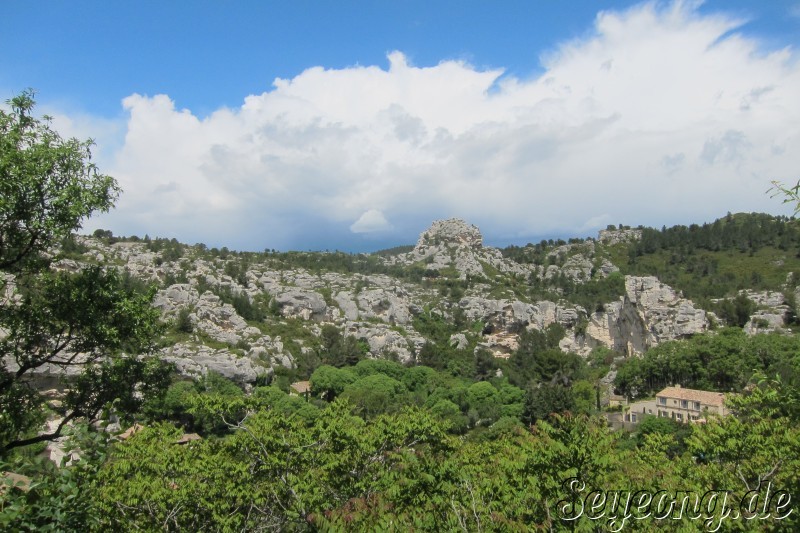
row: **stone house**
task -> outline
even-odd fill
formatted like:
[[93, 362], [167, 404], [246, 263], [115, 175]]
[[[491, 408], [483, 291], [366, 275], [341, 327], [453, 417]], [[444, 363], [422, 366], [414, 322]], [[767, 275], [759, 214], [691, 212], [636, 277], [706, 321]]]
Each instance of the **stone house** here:
[[690, 389], [677, 386], [667, 387], [657, 394], [655, 400], [647, 400], [630, 404], [624, 413], [624, 422], [634, 424], [640, 422], [645, 415], [651, 415], [671, 418], [679, 422], [705, 422], [707, 413], [713, 413], [725, 417], [729, 412], [725, 405], [725, 395], [722, 393]]
[[311, 391], [311, 386], [310, 381], [298, 381], [300, 382], [295, 382], [290, 385], [289, 394], [292, 395], [299, 395], [305, 397], [307, 400]]

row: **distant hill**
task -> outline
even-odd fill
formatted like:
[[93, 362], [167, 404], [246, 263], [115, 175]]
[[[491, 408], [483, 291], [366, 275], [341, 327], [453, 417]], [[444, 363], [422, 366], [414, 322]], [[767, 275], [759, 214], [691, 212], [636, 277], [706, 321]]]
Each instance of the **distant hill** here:
[[791, 331], [796, 321], [796, 274], [800, 276], [800, 228], [794, 219], [763, 214], [735, 214], [708, 224], [657, 229], [608, 226], [596, 239], [569, 239], [497, 249], [484, 245], [479, 228], [457, 219], [435, 221], [415, 243], [370, 254], [331, 252], [241, 252], [180, 243], [174, 239], [124, 238], [99, 229], [92, 237], [77, 236], [64, 242], [54, 267], [71, 270], [98, 263], [122, 269], [133, 286], [157, 285], [156, 304], [172, 328], [162, 340], [162, 356], [176, 363], [182, 374], [197, 375], [209, 368], [239, 382], [253, 382], [278, 373], [292, 379], [306, 379], [320, 363], [325, 344], [323, 328], [332, 328], [353, 340], [351, 357], [389, 358], [405, 363], [424, 363], [463, 369], [474, 365], [475, 350], [485, 350], [506, 374], [515, 372], [511, 362], [525, 333], [551, 331], [550, 343], [561, 351], [587, 357], [601, 349], [624, 355], [641, 354], [665, 341], [688, 338], [730, 324], [750, 332]]

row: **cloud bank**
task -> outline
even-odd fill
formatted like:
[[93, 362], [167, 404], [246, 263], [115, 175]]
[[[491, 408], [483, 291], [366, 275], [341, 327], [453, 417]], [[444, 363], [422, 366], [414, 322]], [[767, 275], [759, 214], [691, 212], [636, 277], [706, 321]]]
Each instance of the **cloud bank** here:
[[[533, 80], [505, 77], [502, 70], [482, 70], [457, 60], [426, 67], [413, 66], [400, 51], [388, 54], [388, 68], [357, 66], [341, 69], [310, 68], [291, 79], [276, 79], [270, 91], [246, 97], [240, 108], [218, 110], [203, 119], [177, 107], [167, 95], [131, 95], [122, 102], [128, 116], [120, 146], [105, 158], [103, 169], [117, 177], [125, 191], [115, 211], [91, 224], [115, 228], [114, 232], [174, 236], [188, 242], [222, 243], [245, 249], [286, 249], [374, 247], [376, 234], [387, 245], [410, 243], [435, 218], [460, 216], [481, 227], [488, 243], [548, 235], [589, 235], [609, 223], [660, 225], [711, 220], [730, 211], [784, 212], [779, 202], [764, 194], [771, 180], [798, 180], [797, 155], [800, 149], [800, 65], [793, 50], [763, 51], [758, 41], [736, 33], [743, 21], [723, 14], [700, 15], [690, 3], [644, 4], [622, 12], [599, 12], [590, 36], [561, 44], [539, 59], [544, 72]], [[321, 247], [320, 235], [333, 244]]]

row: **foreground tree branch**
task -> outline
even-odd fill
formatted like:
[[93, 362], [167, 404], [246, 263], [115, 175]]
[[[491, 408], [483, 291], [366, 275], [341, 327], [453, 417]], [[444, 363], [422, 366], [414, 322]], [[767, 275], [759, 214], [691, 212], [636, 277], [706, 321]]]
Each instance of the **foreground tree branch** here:
[[[58, 438], [66, 424], [79, 417], [92, 418], [113, 401], [119, 410], [136, 410], [147, 395], [165, 389], [168, 367], [156, 361], [124, 354], [148, 354], [160, 330], [157, 311], [151, 306], [154, 290], [144, 293], [130, 289], [116, 270], [90, 266], [74, 274], [51, 271], [52, 251], [93, 213], [109, 211], [120, 191], [114, 178], [100, 173], [91, 161], [91, 140], [64, 139], [49, 127], [49, 118], [37, 119], [33, 114], [35, 103], [32, 91], [26, 91], [9, 101], [10, 111], [0, 110], [0, 275], [4, 297], [0, 303], [0, 454], [11, 449]], [[54, 432], [34, 434], [44, 415], [45, 400], [32, 384], [33, 375], [47, 365], [62, 369], [69, 367], [83, 369], [64, 383], [68, 392], [60, 410], [63, 418]]]

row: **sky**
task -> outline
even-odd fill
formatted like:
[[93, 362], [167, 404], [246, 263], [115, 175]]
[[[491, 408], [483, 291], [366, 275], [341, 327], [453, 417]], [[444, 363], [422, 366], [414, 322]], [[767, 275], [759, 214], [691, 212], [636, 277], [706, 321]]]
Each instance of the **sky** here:
[[85, 221], [84, 232], [104, 227], [117, 235], [160, 236], [240, 250], [322, 250], [371, 251], [412, 242], [435, 219], [459, 217], [479, 226], [488, 245], [526, 244], [546, 238], [594, 236], [609, 224], [660, 226], [709, 222], [730, 212], [793, 212], [767, 193], [772, 179], [794, 184], [800, 177], [800, 0], [743, 1], [733, 0], [639, 2], [629, 1], [323, 1], [88, 1], [7, 2], [0, 23], [0, 101], [33, 87], [39, 112], [53, 116], [53, 126], [66, 137], [95, 140], [94, 162], [124, 189], [113, 211]]

